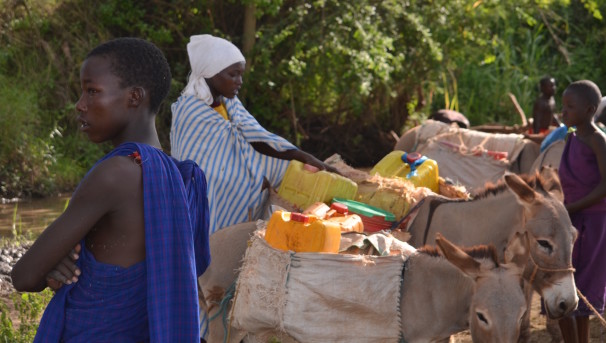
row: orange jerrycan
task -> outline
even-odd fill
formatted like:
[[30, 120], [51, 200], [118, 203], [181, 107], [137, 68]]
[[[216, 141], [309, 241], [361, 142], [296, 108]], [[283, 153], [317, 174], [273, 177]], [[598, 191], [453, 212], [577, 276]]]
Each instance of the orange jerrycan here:
[[339, 197], [349, 199], [353, 199], [357, 192], [357, 184], [353, 181], [340, 175], [326, 171], [321, 171], [314, 167], [302, 163], [296, 160], [292, 160], [289, 164], [282, 181], [278, 189], [278, 195], [294, 204], [300, 208], [304, 209], [317, 202], [328, 202], [335, 197]]
[[384, 177], [399, 177], [411, 182], [417, 187], [427, 187], [437, 194], [439, 191], [439, 175], [437, 162], [418, 153], [414, 152], [408, 153], [399, 150], [395, 150], [388, 154], [373, 167], [370, 172], [371, 175], [378, 174]]
[[340, 244], [341, 234], [341, 225], [336, 222], [322, 220], [315, 216], [281, 211], [275, 211], [272, 215], [267, 225], [265, 236], [265, 240], [274, 248], [284, 250], [291, 250], [297, 252], [315, 252], [338, 253]]

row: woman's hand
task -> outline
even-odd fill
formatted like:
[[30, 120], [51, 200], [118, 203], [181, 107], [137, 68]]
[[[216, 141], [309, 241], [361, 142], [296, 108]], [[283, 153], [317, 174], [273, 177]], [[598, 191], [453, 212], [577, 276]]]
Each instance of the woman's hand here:
[[293, 149], [279, 152], [272, 148], [267, 144], [263, 142], [253, 142], [249, 144], [251, 144], [255, 150], [265, 155], [286, 160], [297, 160], [303, 163], [311, 165], [321, 170], [325, 170], [342, 175], [337, 169], [321, 161], [312, 155], [299, 149]]
[[312, 155], [307, 153], [300, 150], [299, 149], [300, 153], [293, 159], [296, 159], [304, 163], [315, 167], [319, 169], [320, 170], [324, 170], [335, 173], [341, 175], [341, 173], [335, 168], [321, 161]]

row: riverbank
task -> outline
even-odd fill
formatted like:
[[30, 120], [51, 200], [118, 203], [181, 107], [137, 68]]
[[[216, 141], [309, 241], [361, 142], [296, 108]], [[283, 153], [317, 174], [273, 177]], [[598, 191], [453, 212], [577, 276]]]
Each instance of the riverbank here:
[[10, 275], [12, 268], [15, 264], [23, 255], [31, 245], [31, 241], [19, 240], [9, 241], [5, 240], [0, 249], [0, 296], [5, 296], [15, 292]]

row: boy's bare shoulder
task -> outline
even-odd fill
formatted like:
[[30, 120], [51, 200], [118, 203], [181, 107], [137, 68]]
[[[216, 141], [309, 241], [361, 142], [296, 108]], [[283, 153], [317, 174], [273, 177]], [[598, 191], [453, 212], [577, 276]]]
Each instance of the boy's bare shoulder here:
[[132, 157], [124, 156], [114, 156], [103, 161], [96, 165], [82, 181], [78, 191], [86, 192], [82, 196], [89, 197], [96, 197], [102, 194], [103, 197], [97, 199], [117, 197], [122, 194], [128, 193], [142, 188], [142, 174], [141, 167]]
[[141, 174], [141, 167], [133, 157], [127, 156], [114, 156], [103, 161], [97, 164], [97, 166], [91, 171], [91, 175], [102, 180], [115, 181], [119, 181], [123, 178], [133, 177]]

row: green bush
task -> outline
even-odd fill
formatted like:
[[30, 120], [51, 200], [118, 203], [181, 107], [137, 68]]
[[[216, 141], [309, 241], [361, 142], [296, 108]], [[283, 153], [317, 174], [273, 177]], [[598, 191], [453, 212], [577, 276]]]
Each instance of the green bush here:
[[38, 327], [41, 316], [53, 295], [53, 292], [47, 288], [43, 292], [37, 293], [13, 293], [11, 296], [18, 319], [18, 324], [14, 323], [10, 313], [8, 305], [0, 300], [0, 342], [13, 343], [28, 343], [33, 341]]
[[0, 170], [0, 194], [9, 197], [16, 197], [24, 194], [49, 193], [52, 189], [52, 179], [49, 167], [54, 161], [53, 147], [49, 144], [50, 128], [41, 125], [39, 116], [40, 110], [36, 100], [37, 96], [36, 89], [23, 84], [0, 74], [0, 98], [4, 100], [0, 102], [0, 120], [3, 124], [0, 128], [0, 137], [3, 137], [0, 146], [0, 160], [3, 166]]
[[4, 86], [0, 86], [0, 119], [4, 123], [0, 145], [0, 196], [47, 195], [60, 190], [71, 190], [83, 174], [110, 146], [95, 147], [79, 135], [75, 121], [74, 104], [80, 93], [79, 66], [86, 53], [100, 42], [119, 36], [135, 36], [151, 40], [165, 51], [173, 72], [173, 87], [157, 118], [157, 125], [163, 147], [169, 152], [170, 105], [179, 95], [187, 79], [189, 64], [186, 48], [190, 35], [209, 33], [224, 37], [241, 46], [250, 32], [245, 32], [242, 24], [248, 11], [255, 9], [254, 44], [251, 51], [245, 51], [249, 68], [241, 94], [241, 100], [262, 125], [321, 158], [337, 152], [355, 166], [368, 166], [377, 162], [395, 143], [389, 132], [399, 133], [423, 120], [432, 111], [442, 108], [458, 109], [469, 117], [472, 125], [494, 122], [505, 124], [520, 123], [507, 94], [514, 93], [528, 117], [538, 92], [537, 83], [542, 76], [550, 74], [558, 80], [557, 103], [562, 90], [570, 81], [588, 78], [605, 88], [606, 30], [602, 16], [606, 9], [606, 2], [591, 0], [572, 2], [565, 0], [471, 1], [461, 0], [412, 1], [262, 0], [180, 0], [145, 2], [130, 0], [101, 0], [94, 6], [83, 0], [7, 0], [0, 11], [0, 80]]

